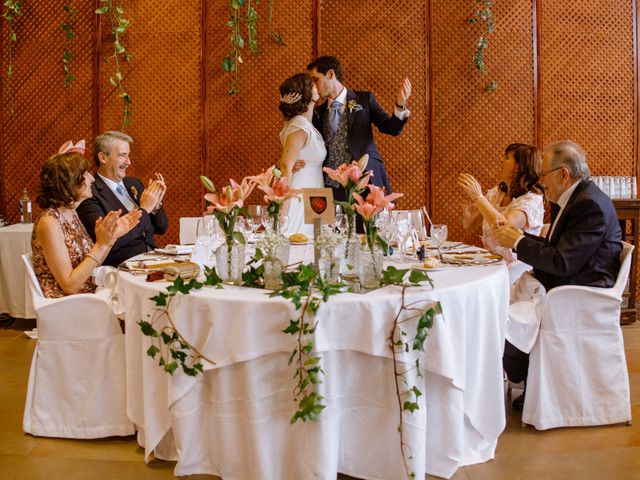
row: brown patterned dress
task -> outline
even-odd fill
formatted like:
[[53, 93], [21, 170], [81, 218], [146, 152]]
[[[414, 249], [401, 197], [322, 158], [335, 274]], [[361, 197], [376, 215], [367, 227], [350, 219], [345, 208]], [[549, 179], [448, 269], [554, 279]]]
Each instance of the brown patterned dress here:
[[[31, 244], [32, 244], [33, 265], [35, 273], [45, 297], [54, 298], [62, 297], [67, 295], [56, 281], [47, 264], [43, 252], [42, 247], [36, 240], [36, 231], [39, 221], [45, 216], [52, 216], [61, 226], [71, 262], [72, 268], [76, 268], [86, 255], [91, 250], [93, 243], [86, 230], [74, 210], [71, 222], [66, 221], [60, 211], [55, 208], [48, 208], [41, 213], [34, 225]], [[82, 286], [78, 293], [91, 293], [95, 291], [96, 286], [90, 277]]]

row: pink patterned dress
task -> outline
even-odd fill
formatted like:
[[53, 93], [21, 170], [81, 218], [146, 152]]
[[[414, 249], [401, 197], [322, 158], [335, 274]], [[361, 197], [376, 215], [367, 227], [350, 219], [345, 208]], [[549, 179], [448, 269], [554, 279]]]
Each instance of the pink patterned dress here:
[[[506, 206], [500, 206], [505, 194], [496, 186], [487, 192], [486, 197], [489, 202], [495, 207], [498, 212], [505, 216], [508, 212], [518, 210], [523, 212], [527, 218], [527, 222], [522, 231], [535, 235], [539, 235], [543, 224], [544, 210], [543, 195], [529, 192], [514, 199]], [[493, 236], [492, 231], [492, 226], [483, 219], [482, 228], [482, 238], [484, 247], [498, 253], [509, 263], [515, 260], [515, 255], [510, 249], [499, 246]]]
[[[93, 246], [93, 243], [85, 228], [74, 210], [71, 222], [66, 221], [62, 214], [55, 208], [49, 208], [44, 210], [35, 222], [31, 242], [32, 246], [33, 264], [35, 273], [45, 297], [54, 298], [62, 297], [67, 295], [56, 281], [47, 264], [43, 252], [42, 247], [36, 240], [35, 234], [39, 221], [46, 216], [52, 216], [60, 224], [71, 261], [72, 268], [76, 268]], [[91, 293], [95, 291], [96, 286], [90, 277], [81, 288], [78, 293]]]

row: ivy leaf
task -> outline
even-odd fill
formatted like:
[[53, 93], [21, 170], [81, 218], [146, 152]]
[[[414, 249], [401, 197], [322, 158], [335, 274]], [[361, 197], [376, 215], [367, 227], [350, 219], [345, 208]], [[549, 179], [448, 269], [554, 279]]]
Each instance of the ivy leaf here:
[[296, 320], [291, 319], [289, 325], [286, 329], [282, 330], [282, 332], [290, 334], [294, 334], [298, 332], [299, 330], [299, 324], [297, 320]]
[[433, 281], [429, 276], [427, 272], [419, 270], [411, 270], [409, 277], [409, 282], [415, 285], [425, 281], [429, 283], [433, 288]]
[[109, 7], [106, 7], [106, 6], [95, 10], [95, 13], [99, 15], [101, 15], [106, 13], [109, 11]]
[[152, 357], [150, 358], [155, 358], [155, 355], [160, 352], [160, 350], [157, 346], [153, 345], [151, 345], [147, 350], [146, 352], [148, 356]]
[[222, 283], [222, 279], [217, 273], [216, 269], [213, 267], [209, 267], [205, 266], [205, 280], [204, 285], [213, 286], [217, 286]]
[[384, 285], [401, 285], [405, 274], [410, 270], [406, 269], [398, 269], [392, 266], [390, 266], [383, 270], [382, 275], [382, 279], [381, 283]]
[[406, 410], [412, 413], [416, 410], [419, 410], [419, 406], [416, 402], [406, 401], [405, 401], [403, 405], [403, 410]]
[[141, 321], [137, 322], [140, 327], [143, 334], [143, 335], [148, 336], [153, 336], [157, 333], [155, 329], [153, 328], [152, 324], [143, 320], [139, 320]]
[[171, 375], [174, 373], [178, 366], [177, 362], [175, 361], [173, 361], [164, 365], [164, 371], [165, 371]]

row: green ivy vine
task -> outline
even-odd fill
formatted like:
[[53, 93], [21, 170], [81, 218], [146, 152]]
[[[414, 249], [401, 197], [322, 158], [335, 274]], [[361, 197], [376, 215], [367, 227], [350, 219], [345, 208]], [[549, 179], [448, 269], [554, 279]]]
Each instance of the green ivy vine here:
[[65, 49], [62, 60], [63, 64], [63, 70], [65, 77], [63, 86], [68, 87], [71, 82], [75, 80], [75, 76], [71, 74], [71, 65], [72, 55], [71, 46], [72, 42], [75, 37], [75, 34], [73, 30], [74, 24], [74, 18], [78, 11], [73, 9], [68, 5], [64, 5], [63, 9], [66, 13], [66, 20], [61, 26], [65, 36]]
[[[221, 288], [222, 279], [218, 275], [216, 269], [206, 267], [205, 272], [205, 282], [198, 282], [195, 278], [186, 283], [179, 275], [166, 291], [150, 298], [154, 302], [156, 307], [149, 316], [149, 321], [141, 320], [137, 322], [143, 334], [151, 338], [152, 344], [147, 350], [147, 355], [155, 359], [158, 355], [158, 364], [166, 372], [172, 375], [180, 366], [185, 374], [189, 376], [196, 376], [204, 371], [201, 359], [215, 365], [213, 360], [207, 358], [183, 337], [177, 329], [169, 313], [170, 302], [177, 293], [188, 295], [190, 291], [200, 289], [206, 285]], [[166, 318], [166, 326], [157, 330], [154, 325], [162, 318]]]
[[13, 115], [14, 111], [12, 83], [13, 71], [13, 50], [14, 46], [17, 42], [17, 35], [14, 26], [15, 20], [20, 17], [22, 12], [21, 8], [22, 6], [20, 0], [4, 0], [2, 17], [7, 24], [9, 36], [8, 55], [7, 53], [8, 60], [7, 73], [7, 88], [9, 100], [9, 108], [12, 115]]
[[[224, 72], [228, 73], [232, 76], [231, 85], [228, 93], [234, 95], [240, 93], [239, 72], [239, 68], [243, 61], [241, 53], [245, 46], [245, 41], [242, 31], [242, 25], [245, 24], [247, 31], [247, 42], [249, 46], [249, 50], [251, 54], [259, 54], [258, 35], [257, 23], [259, 18], [256, 8], [259, 4], [261, 0], [229, 0], [230, 12], [230, 17], [226, 24], [230, 31], [229, 39], [232, 47], [230, 52], [223, 60], [221, 66]], [[268, 25], [269, 35], [276, 44], [280, 45], [284, 45], [284, 41], [281, 35], [273, 31], [272, 25], [273, 13], [273, 4], [274, 0], [270, 0]]]
[[122, 41], [131, 22], [124, 17], [125, 12], [123, 6], [124, 0], [119, 0], [117, 5], [114, 6], [114, 0], [100, 0], [103, 5], [101, 8], [95, 10], [96, 15], [108, 15], [112, 33], [114, 37], [113, 54], [105, 58], [105, 63], [110, 64], [113, 60], [115, 71], [109, 80], [111, 85], [119, 90], [119, 95], [122, 99], [124, 108], [123, 129], [130, 125], [132, 112], [131, 108], [132, 102], [131, 96], [127, 93], [123, 85], [123, 77], [121, 67], [121, 59], [129, 63], [132, 56], [126, 49]]
[[[476, 0], [478, 7], [475, 13], [468, 21], [470, 24], [478, 26], [480, 30], [480, 35], [473, 58], [473, 65], [485, 76], [488, 74], [485, 63], [485, 55], [489, 45], [489, 37], [494, 33], [496, 17], [493, 12], [494, 3], [493, 0]], [[495, 91], [498, 85], [496, 79], [485, 84], [485, 91]]]
[[[422, 300], [406, 303], [405, 296], [407, 288], [419, 285], [423, 282], [428, 282], [433, 288], [433, 283], [426, 272], [415, 270], [400, 269], [390, 266], [383, 271], [382, 285], [396, 285], [401, 287], [401, 302], [400, 307], [393, 322], [393, 326], [388, 340], [393, 356], [394, 377], [399, 416], [398, 430], [400, 438], [400, 448], [406, 475], [410, 479], [415, 479], [415, 473], [411, 469], [406, 451], [408, 447], [404, 439], [404, 412], [412, 413], [419, 409], [419, 398], [424, 394], [417, 386], [410, 383], [407, 376], [414, 369], [418, 378], [422, 377], [419, 358], [415, 358], [415, 363], [405, 368], [406, 363], [402, 362], [399, 357], [413, 352], [424, 352], [424, 344], [432, 327], [435, 315], [441, 313], [440, 303], [432, 300]], [[416, 323], [415, 331], [409, 332], [404, 325], [410, 322]]]

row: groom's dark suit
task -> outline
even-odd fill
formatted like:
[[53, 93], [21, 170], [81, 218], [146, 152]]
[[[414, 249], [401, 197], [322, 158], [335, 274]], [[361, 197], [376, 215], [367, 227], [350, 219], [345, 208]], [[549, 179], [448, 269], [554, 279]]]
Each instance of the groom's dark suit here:
[[[168, 227], [168, 220], [164, 211], [161, 207], [156, 213], [143, 212], [139, 223], [129, 232], [117, 240], [103, 263], [104, 265], [117, 266], [124, 261], [134, 256], [157, 247], [153, 234], [164, 234]], [[92, 197], [83, 201], [77, 209], [78, 214], [90, 236], [95, 242], [95, 222], [99, 217], [103, 217], [110, 211], [120, 209], [124, 212], [128, 211], [118, 198], [100, 176], [96, 175], [95, 181], [92, 185]], [[143, 183], [138, 179], [130, 177], [124, 177], [123, 182], [130, 196], [138, 206], [144, 189]]]
[[[584, 180], [577, 186], [560, 216], [550, 238], [545, 239], [527, 234], [518, 242], [517, 249], [518, 259], [534, 267], [534, 275], [548, 290], [561, 285], [572, 285], [593, 286], [607, 288], [614, 284], [620, 267], [619, 256], [622, 249], [620, 227], [614, 207], [610, 199], [592, 181]], [[552, 209], [552, 227], [558, 209]]]
[[[344, 113], [347, 119], [347, 147], [352, 159], [358, 160], [366, 152], [369, 156], [367, 170], [373, 170], [372, 184], [386, 188], [387, 195], [392, 192], [391, 186], [381, 157], [374, 142], [372, 125], [376, 126], [381, 133], [397, 136], [402, 130], [408, 118], [402, 120], [394, 115], [388, 115], [377, 102], [372, 92], [366, 92], [347, 90], [346, 103]], [[313, 119], [314, 125], [327, 141], [325, 126], [328, 102], [326, 102], [316, 109]], [[342, 189], [334, 189], [334, 194], [340, 198], [344, 196]], [[354, 107], [350, 109], [350, 103]]]

